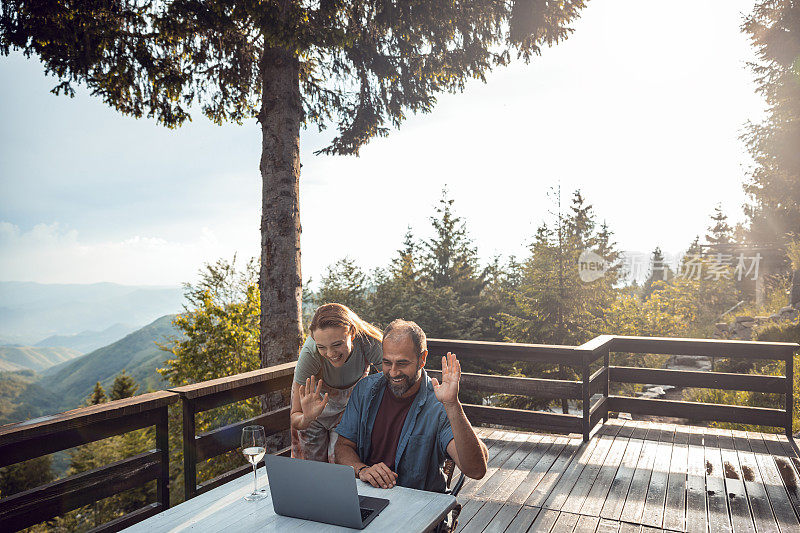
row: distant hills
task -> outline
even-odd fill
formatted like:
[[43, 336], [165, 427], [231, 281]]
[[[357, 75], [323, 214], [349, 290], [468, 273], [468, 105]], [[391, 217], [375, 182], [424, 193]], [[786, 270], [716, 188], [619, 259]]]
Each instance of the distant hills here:
[[[108, 390], [116, 376], [124, 370], [135, 379], [139, 386], [139, 393], [166, 388], [167, 384], [156, 371], [170, 357], [169, 353], [160, 349], [157, 343], [167, 343], [170, 339], [180, 337], [180, 333], [172, 324], [175, 315], [166, 315], [112, 343], [89, 353], [47, 368], [38, 373], [30, 370], [0, 372], [0, 424], [19, 421], [34, 417], [61, 412], [81, 406], [98, 381]], [[47, 350], [51, 348], [38, 346], [37, 350]]]
[[118, 323], [102, 331], [85, 331], [71, 335], [53, 335], [36, 343], [34, 346], [38, 347], [53, 346], [64, 347], [76, 350], [82, 353], [87, 353], [108, 345], [124, 337], [139, 328]]
[[0, 346], [0, 370], [5, 371], [13, 371], [26, 369], [37, 371], [41, 371], [53, 366], [73, 359], [82, 355], [80, 351], [64, 347], [53, 347], [45, 346], [41, 347], [25, 346]]
[[62, 411], [59, 400], [56, 396], [36, 383], [37, 376], [33, 370], [24, 370], [19, 372], [0, 372], [0, 425], [29, 419]]
[[[182, 288], [176, 287], [128, 286], [109, 283], [85, 284], [41, 284], [29, 282], [0, 282], [0, 344], [34, 345], [51, 336], [70, 336], [84, 332], [98, 331], [102, 333], [123, 324], [129, 324], [128, 332], [151, 322], [162, 315], [181, 312], [184, 299]], [[96, 343], [88, 342], [83, 348], [97, 348]], [[71, 348], [78, 349], [68, 343]]]
[[112, 383], [117, 374], [124, 370], [138, 382], [140, 393], [165, 388], [167, 384], [156, 371], [170, 355], [158, 347], [157, 343], [165, 343], [171, 338], [179, 337], [179, 332], [171, 325], [175, 315], [167, 315], [128, 335], [118, 341], [72, 360], [50, 368], [44, 371], [38, 384], [58, 397], [61, 405], [67, 410], [79, 406], [91, 392], [97, 381], [107, 389]]

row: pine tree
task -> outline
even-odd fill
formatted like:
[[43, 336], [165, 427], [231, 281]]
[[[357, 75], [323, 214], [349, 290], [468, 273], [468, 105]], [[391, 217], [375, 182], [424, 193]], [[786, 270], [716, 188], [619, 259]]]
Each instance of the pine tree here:
[[609, 268], [601, 277], [590, 282], [583, 281], [579, 275], [578, 261], [582, 252], [587, 251], [615, 261], [618, 257], [609, 228], [604, 224], [597, 231], [595, 216], [579, 191], [574, 192], [572, 205], [566, 213], [562, 210], [560, 188], [555, 186], [550, 195], [554, 210], [550, 212], [550, 222], [540, 224], [530, 248], [530, 256], [520, 265], [518, 273], [511, 273], [509, 293], [514, 303], [510, 311], [499, 314], [500, 330], [505, 341], [562, 344], [579, 344], [593, 337], [602, 327], [604, 310], [615, 297], [619, 273], [616, 267]]
[[756, 50], [758, 60], [749, 65], [754, 74], [758, 92], [766, 99], [766, 119], [759, 123], [749, 123], [744, 139], [755, 163], [744, 188], [752, 203], [744, 209], [750, 221], [748, 240], [754, 244], [786, 246], [800, 227], [800, 137], [800, 43], [800, 4], [795, 0], [759, 0], [742, 26]]
[[367, 277], [353, 259], [346, 257], [327, 267], [326, 273], [323, 277], [320, 288], [317, 294], [317, 301], [319, 305], [327, 303], [339, 303], [347, 306], [361, 317], [367, 319], [370, 313], [367, 296], [368, 282]]
[[652, 253], [650, 261], [650, 268], [648, 277], [643, 285], [642, 292], [642, 299], [648, 299], [651, 295], [659, 286], [659, 282], [665, 282], [670, 280], [674, 277], [674, 273], [666, 261], [660, 247], [656, 247]]
[[134, 396], [139, 388], [139, 387], [134, 378], [127, 374], [124, 369], [121, 373], [116, 376], [111, 388], [110, 397], [111, 400], [117, 400]]
[[299, 193], [301, 126], [334, 126], [339, 132], [321, 153], [351, 155], [376, 136], [385, 136], [411, 113], [432, 111], [439, 93], [462, 91], [470, 79], [482, 79], [492, 68], [508, 64], [513, 56], [526, 61], [569, 36], [567, 24], [576, 19], [586, 0], [563, 0], [559, 2], [474, 0], [466, 4], [440, 0], [420, 2], [324, 1], [319, 2], [242, 0], [236, 2], [172, 0], [153, 2], [76, 2], [50, 9], [37, 0], [6, 0], [0, 6], [0, 52], [7, 54], [13, 48], [41, 59], [47, 71], [60, 77], [54, 92], [74, 95], [73, 83], [84, 83], [92, 94], [126, 115], [152, 117], [168, 127], [177, 127], [191, 119], [189, 111], [197, 108], [215, 122], [259, 120], [263, 148], [260, 160], [262, 183], [260, 306], [261, 314], [260, 353], [264, 367], [293, 360], [303, 339], [301, 298]]
[[423, 243], [422, 266], [423, 281], [432, 289], [451, 287], [462, 302], [474, 305], [479, 297], [485, 283], [484, 274], [479, 268], [477, 251], [468, 234], [465, 221], [454, 213], [452, 206], [455, 201], [448, 196], [448, 191], [444, 189], [438, 205], [435, 209], [436, 215], [429, 218], [434, 230], [434, 236]]
[[89, 405], [96, 405], [108, 401], [105, 391], [99, 381], [98, 381], [95, 386], [88, 400]]
[[733, 229], [727, 222], [727, 217], [722, 210], [721, 204], [717, 204], [714, 209], [714, 213], [711, 217], [712, 224], [708, 229], [706, 236], [706, 241], [710, 246], [709, 253], [722, 253], [729, 252], [729, 245], [733, 243]]

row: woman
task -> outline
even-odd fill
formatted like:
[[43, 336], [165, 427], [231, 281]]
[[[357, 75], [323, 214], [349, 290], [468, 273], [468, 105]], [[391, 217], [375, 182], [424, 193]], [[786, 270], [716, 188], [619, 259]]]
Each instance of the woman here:
[[378, 364], [382, 361], [381, 330], [361, 319], [347, 307], [341, 304], [332, 303], [320, 306], [315, 313], [310, 326], [310, 334], [300, 351], [292, 385], [291, 418], [292, 457], [313, 460], [334, 462], [333, 451], [336, 435], [333, 431], [341, 417], [353, 388], [360, 379], [368, 374], [370, 364]]

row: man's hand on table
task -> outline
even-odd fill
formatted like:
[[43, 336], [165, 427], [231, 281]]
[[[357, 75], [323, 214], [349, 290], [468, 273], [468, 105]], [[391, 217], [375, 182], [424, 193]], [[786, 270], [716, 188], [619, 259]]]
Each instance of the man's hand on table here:
[[394, 472], [382, 462], [379, 462], [372, 466], [368, 466], [359, 470], [359, 479], [370, 484], [374, 487], [379, 488], [390, 488], [396, 485], [397, 474]]

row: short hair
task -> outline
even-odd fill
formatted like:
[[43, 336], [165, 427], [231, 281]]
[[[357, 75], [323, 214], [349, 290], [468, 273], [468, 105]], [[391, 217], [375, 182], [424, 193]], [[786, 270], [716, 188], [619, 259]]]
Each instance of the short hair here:
[[405, 336], [410, 337], [417, 353], [417, 359], [422, 353], [427, 350], [427, 341], [425, 333], [419, 325], [415, 322], [402, 319], [395, 319], [387, 326], [383, 333], [384, 340], [390, 337], [395, 338], [401, 338]]

